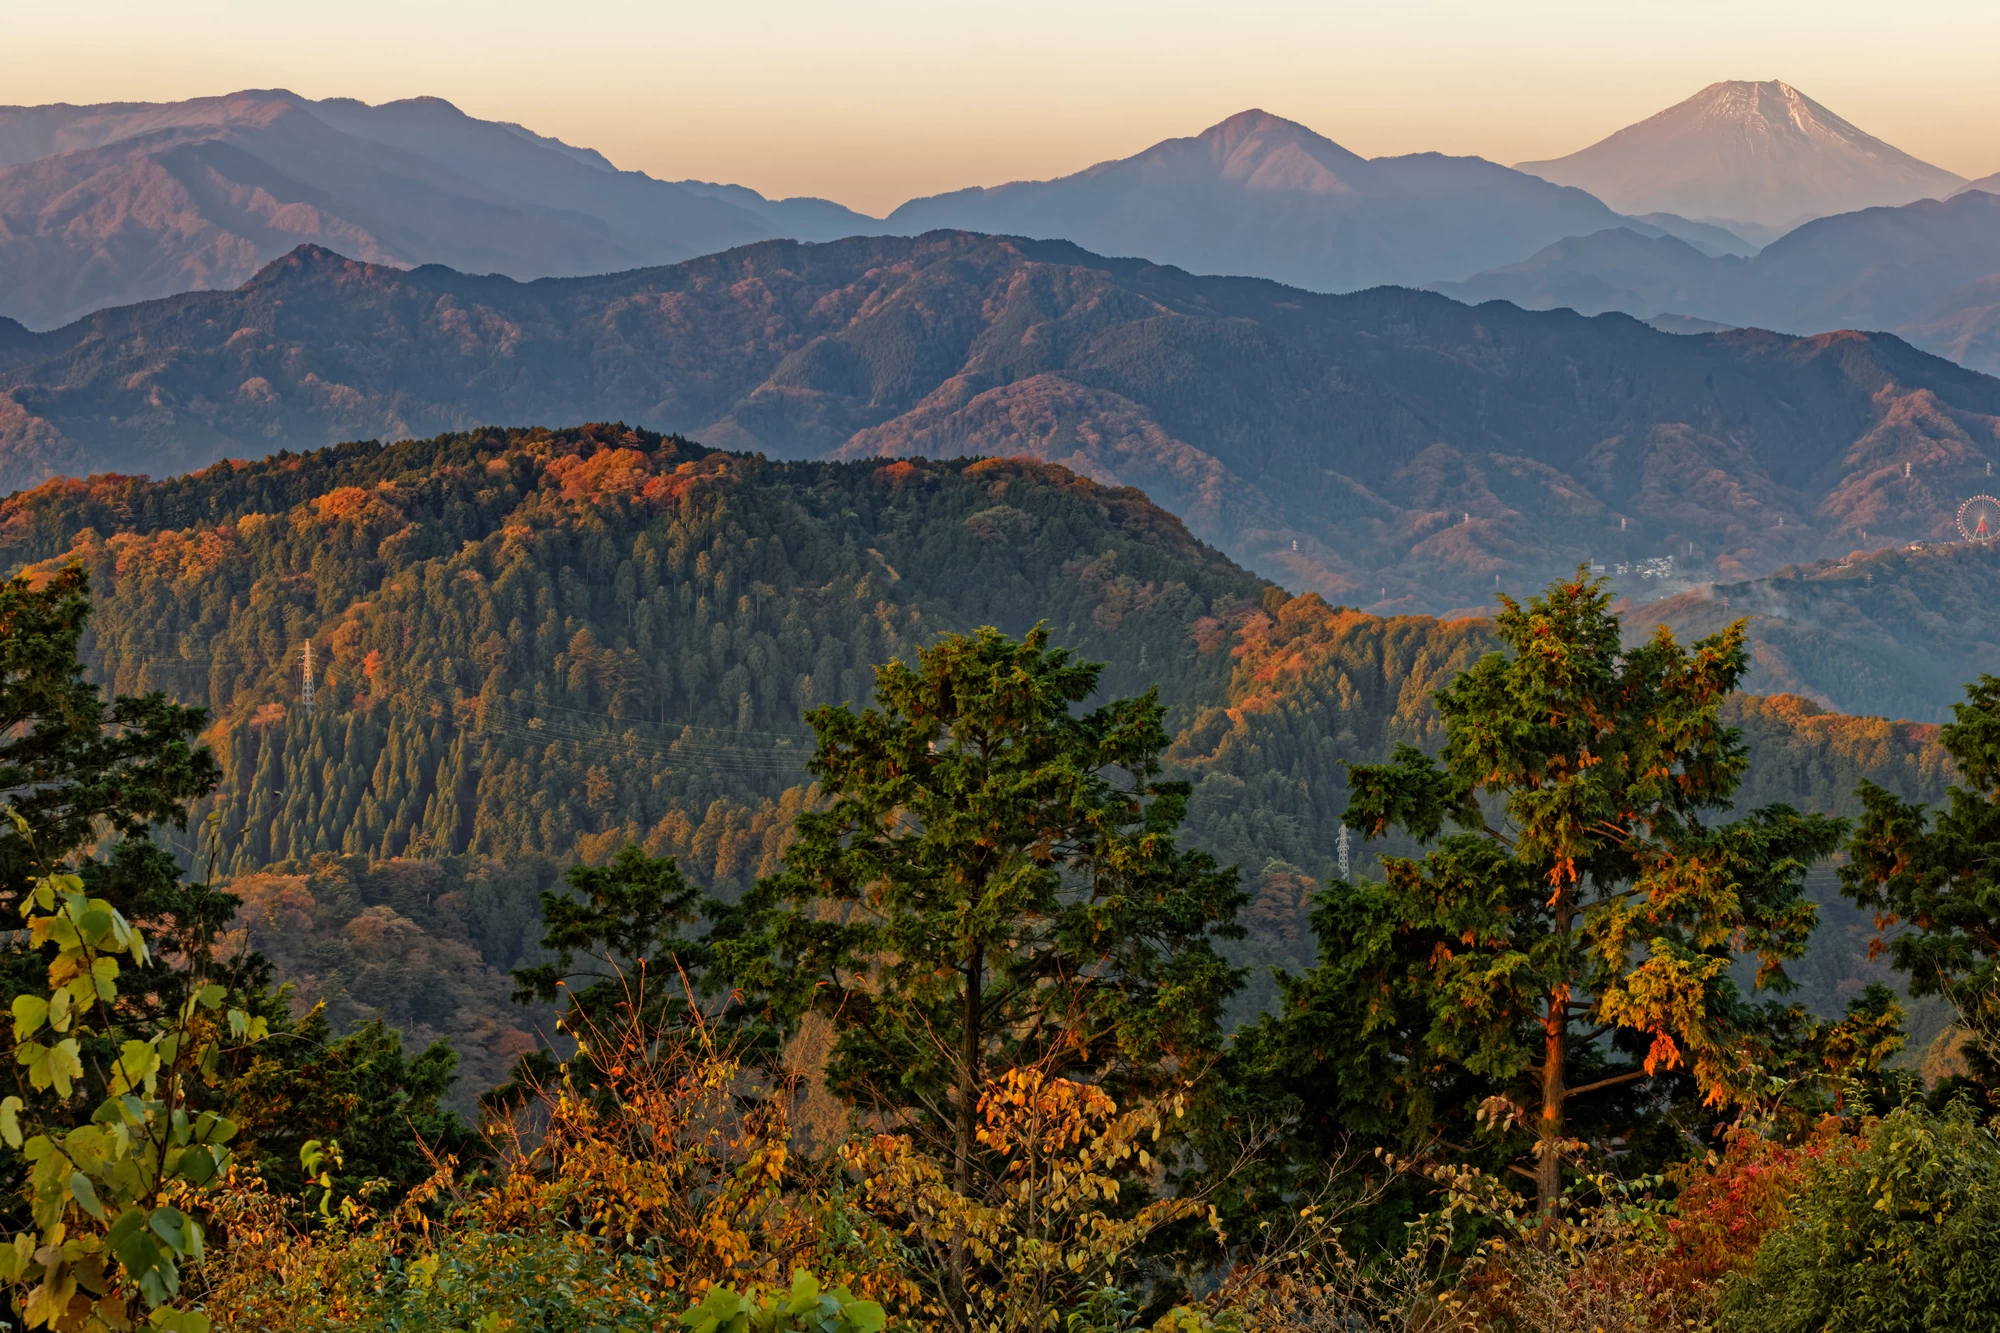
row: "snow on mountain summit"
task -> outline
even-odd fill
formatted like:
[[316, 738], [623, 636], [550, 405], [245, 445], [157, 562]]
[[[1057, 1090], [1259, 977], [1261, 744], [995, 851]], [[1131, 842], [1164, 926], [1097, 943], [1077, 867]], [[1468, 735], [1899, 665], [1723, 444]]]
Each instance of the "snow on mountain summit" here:
[[1627, 214], [1663, 211], [1698, 218], [1745, 221], [1769, 227], [1788, 226], [1817, 216], [1949, 195], [1964, 185], [1963, 178], [1924, 162], [1871, 135], [1787, 83], [1775, 81], [1719, 81], [1686, 100], [1564, 158], [1518, 164], [1518, 168], [1559, 184], [1580, 186]]

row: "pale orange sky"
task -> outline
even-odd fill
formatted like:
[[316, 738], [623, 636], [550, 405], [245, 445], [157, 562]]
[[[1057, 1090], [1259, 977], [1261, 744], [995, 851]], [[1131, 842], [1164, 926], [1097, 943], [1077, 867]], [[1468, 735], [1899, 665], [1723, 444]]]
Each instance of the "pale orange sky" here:
[[447, 98], [475, 116], [517, 121], [658, 176], [736, 181], [772, 195], [817, 194], [878, 215], [911, 195], [1076, 170], [1256, 106], [1295, 119], [1367, 156], [1433, 149], [1509, 162], [1568, 153], [1724, 78], [1783, 79], [1895, 146], [1971, 178], [2000, 170], [2000, 4], [1993, 0], [1678, 0], [1524, 0], [1400, 0], [1400, 4], [1019, 0], [1005, 6], [887, 0], [746, 0], [704, 4], [585, 0], [559, 5], [511, 0], [356, 0], [334, 7], [213, 0], [0, 1], [0, 100], [13, 103], [169, 100], [259, 86], [376, 102], [423, 93]]

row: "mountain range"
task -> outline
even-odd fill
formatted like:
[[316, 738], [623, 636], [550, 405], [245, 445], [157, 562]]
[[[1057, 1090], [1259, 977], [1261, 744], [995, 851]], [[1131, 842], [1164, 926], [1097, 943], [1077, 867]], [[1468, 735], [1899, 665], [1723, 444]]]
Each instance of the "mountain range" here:
[[[739, 184], [659, 180], [516, 124], [479, 120], [434, 97], [371, 105], [350, 99], [310, 100], [276, 89], [175, 103], [0, 108], [0, 316], [36, 327], [58, 326], [93, 310], [193, 289], [229, 288], [302, 241], [373, 262], [407, 267], [430, 263], [524, 279], [606, 272], [677, 261], [766, 237], [818, 241], [862, 234], [915, 235], [941, 228], [1070, 240], [1098, 253], [1143, 257], [1198, 272], [1268, 277], [1320, 292], [1472, 280], [1583, 238], [1622, 228], [1648, 239], [1674, 238], [1705, 258], [1746, 257], [1805, 216], [1952, 192], [1965, 183], [1873, 139], [1784, 84], [1723, 84], [1573, 157], [1514, 169], [1481, 159], [1426, 153], [1368, 159], [1298, 123], [1258, 110], [1063, 178], [961, 190], [908, 202], [879, 220], [822, 199], [769, 199]], [[1752, 184], [1782, 201], [1725, 223], [1689, 220], [1688, 211], [1722, 209]]]
[[819, 243], [767, 242], [668, 267], [609, 276], [534, 281], [367, 264], [304, 246], [234, 291], [194, 293], [109, 311], [48, 334], [14, 333], [0, 353], [0, 486], [87, 472], [175, 473], [216, 460], [359, 438], [395, 439], [500, 420], [622, 419], [780, 458], [1020, 454], [1061, 463], [1104, 482], [1138, 486], [1240, 562], [1291, 587], [1382, 610], [1472, 609], [1589, 561], [1625, 566], [1633, 593], [1696, 581], [1739, 580], [1858, 548], [1948, 536], [1960, 497], [1982, 489], [2000, 452], [2000, 383], [1879, 335], [1667, 334], [1628, 318], [1457, 304], [1438, 295], [1388, 287], [1342, 297], [1092, 255], [1073, 245], [951, 233]]
[[1972, 187], [1946, 200], [1927, 199], [1897, 207], [1878, 207], [1813, 220], [1787, 233], [1751, 258], [1707, 255], [1672, 237], [1645, 236], [1625, 227], [1565, 239], [1524, 260], [1435, 288], [1462, 301], [1506, 300], [1529, 309], [1569, 308], [1588, 314], [1617, 310], [1644, 318], [1666, 313], [1729, 325], [1802, 332], [1841, 328], [1892, 330], [1917, 345], [1977, 369], [2000, 373], [2000, 195]]
[[1935, 722], [1951, 721], [1951, 706], [1964, 699], [1963, 686], [2000, 663], [2000, 609], [1991, 593], [2000, 572], [2000, 553], [1991, 541], [1908, 544], [1788, 567], [1761, 579], [1718, 582], [1632, 608], [1629, 625], [1668, 624], [1685, 638], [1708, 634], [1737, 618], [1748, 618], [1754, 665], [1744, 687], [1762, 693], [1800, 695], [1839, 712], [1877, 714]]
[[1610, 206], [1629, 213], [1665, 211], [1715, 223], [1754, 238], [1768, 229], [1786, 229], [1816, 217], [1951, 195], [1966, 184], [1964, 178], [1920, 160], [1871, 135], [1784, 82], [1723, 81], [1712, 84], [1686, 100], [1563, 158], [1518, 163], [1518, 169], [1557, 183], [1587, 190]]
[[1678, 229], [1693, 243], [1728, 251], [1743, 243], [1723, 232], [1667, 218], [1652, 222], [1624, 219], [1593, 197], [1478, 158], [1426, 153], [1368, 160], [1294, 122], [1254, 109], [1232, 117], [1193, 137], [1167, 140], [1131, 158], [1106, 162], [1065, 178], [966, 190], [910, 201], [889, 214], [885, 230], [902, 235], [944, 228], [1069, 241], [1100, 253], [1143, 257], [1200, 272], [1262, 276], [1316, 291], [1345, 291], [1385, 284], [1415, 285], [1517, 258], [1559, 238], [1622, 223], [1659, 236]]
[[232, 287], [302, 240], [328, 244], [373, 262], [406, 265], [431, 262], [522, 277], [595, 273], [679, 260], [763, 237], [847, 234], [865, 219], [824, 201], [768, 201], [750, 191], [672, 184], [615, 168], [600, 155], [508, 124], [474, 119], [441, 99], [419, 98], [373, 106], [349, 99], [311, 101], [283, 91], [250, 91], [180, 103], [0, 108], [0, 314], [34, 325], [59, 325], [93, 309], [195, 289]]

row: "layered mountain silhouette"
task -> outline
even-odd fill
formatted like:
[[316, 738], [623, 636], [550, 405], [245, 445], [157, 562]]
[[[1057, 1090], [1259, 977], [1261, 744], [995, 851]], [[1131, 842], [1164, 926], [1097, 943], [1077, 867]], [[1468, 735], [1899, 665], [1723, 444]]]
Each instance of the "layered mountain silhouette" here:
[[304, 246], [235, 291], [196, 293], [104, 312], [62, 330], [13, 340], [0, 355], [0, 485], [100, 471], [171, 473], [212, 461], [364, 437], [391, 439], [498, 421], [621, 420], [776, 456], [1029, 455], [1145, 491], [1235, 558], [1280, 581], [1354, 605], [1439, 611], [1488, 604], [1495, 586], [1521, 591], [1592, 558], [1610, 564], [1672, 558], [1677, 577], [1741, 579], [1870, 543], [1946, 535], [1959, 497], [2000, 457], [2000, 384], [1883, 336], [1669, 335], [1628, 318], [1463, 305], [1406, 288], [1321, 296], [1261, 280], [1205, 278], [1138, 260], [1102, 259], [1069, 244], [940, 233], [809, 245], [771, 241], [669, 267], [605, 277], [517, 282], [430, 266], [404, 271]]
[[1564, 158], [1518, 163], [1519, 169], [1556, 183], [1585, 189], [1614, 208], [1634, 214], [1662, 210], [1696, 219], [1784, 228], [1814, 217], [1948, 196], [1964, 185], [1964, 178], [1922, 161], [1870, 135], [1784, 82], [1717, 82], [1684, 101]]
[[1618, 310], [1645, 318], [1665, 312], [1733, 326], [1754, 326], [1794, 332], [1843, 328], [1890, 329], [1918, 345], [1987, 372], [2000, 370], [2000, 195], [1969, 189], [1945, 201], [1925, 200], [1895, 208], [1876, 208], [1815, 220], [1792, 231], [1751, 258], [1706, 255], [1673, 238], [1645, 237], [1625, 228], [1565, 239], [1526, 259], [1437, 289], [1466, 302], [1504, 299], [1532, 309], [1570, 308], [1589, 314]]
[[1715, 250], [1742, 248], [1731, 236], [1673, 219], [1625, 220], [1592, 196], [1481, 159], [1428, 153], [1368, 160], [1295, 122], [1254, 109], [1238, 114], [1193, 137], [1166, 140], [1130, 158], [1102, 163], [1068, 177], [963, 190], [911, 201], [890, 213], [885, 229], [903, 235], [943, 228], [1069, 240], [1098, 253], [1141, 256], [1198, 272], [1260, 276], [1318, 291], [1345, 291], [1383, 284], [1417, 285], [1515, 260], [1558, 239], [1623, 223], [1658, 235], [1678, 227], [1694, 243]]
[[53, 327], [92, 310], [192, 289], [230, 288], [299, 242], [320, 243], [369, 262], [409, 266], [430, 263], [524, 279], [615, 271], [681, 260], [766, 237], [821, 241], [859, 234], [919, 234], [942, 226], [1074, 241], [1097, 252], [1142, 256], [1197, 271], [1268, 277], [1320, 291], [1460, 279], [1522, 258], [1561, 238], [1623, 225], [1649, 236], [1676, 235], [1704, 254], [1747, 254], [1756, 248], [1728, 230], [1661, 213], [1625, 218], [1588, 195], [1484, 160], [1428, 154], [1366, 160], [1303, 126], [1257, 110], [1061, 180], [1019, 183], [910, 201], [884, 222], [817, 198], [769, 199], [743, 186], [690, 180], [670, 182], [616, 168], [600, 154], [505, 123], [479, 120], [434, 97], [371, 106], [351, 99], [308, 100], [284, 91], [252, 91], [180, 103], [0, 108], [0, 316]]
[[427, 262], [521, 277], [585, 274], [674, 261], [768, 236], [849, 234], [860, 217], [820, 200], [768, 203], [752, 193], [685, 188], [615, 168], [601, 156], [508, 124], [479, 120], [434, 97], [371, 106], [345, 98], [315, 102], [281, 91], [253, 91], [180, 103], [0, 108], [0, 313], [34, 326], [55, 326], [97, 308], [194, 289], [234, 287], [303, 240], [326, 244], [372, 262], [410, 265]]

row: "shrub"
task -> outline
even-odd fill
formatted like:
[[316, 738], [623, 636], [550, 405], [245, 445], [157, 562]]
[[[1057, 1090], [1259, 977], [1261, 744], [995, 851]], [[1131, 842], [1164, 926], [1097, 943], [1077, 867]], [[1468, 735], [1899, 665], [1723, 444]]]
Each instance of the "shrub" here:
[[852, 1302], [848, 1287], [901, 1307], [910, 1292], [883, 1230], [845, 1208], [837, 1170], [799, 1162], [791, 1155], [785, 1091], [755, 1085], [700, 1024], [668, 1029], [647, 1025], [626, 1005], [603, 1028], [586, 1028], [575, 1060], [591, 1067], [573, 1082], [569, 1066], [515, 1112], [510, 1147], [491, 1180], [461, 1181], [447, 1160], [431, 1181], [379, 1216], [355, 1199], [301, 1224], [298, 1202], [268, 1191], [249, 1173], [233, 1182], [216, 1211], [230, 1242], [208, 1272], [203, 1302], [223, 1330], [378, 1328], [414, 1333], [501, 1333], [505, 1330], [587, 1330], [608, 1333], [664, 1333], [711, 1291], [774, 1282], [805, 1265], [841, 1284], [828, 1299]]
[[761, 1297], [756, 1288], [744, 1295], [727, 1286], [712, 1287], [702, 1304], [686, 1312], [679, 1322], [691, 1333], [880, 1333], [887, 1320], [880, 1304], [856, 1299], [845, 1286], [825, 1292], [808, 1272], [797, 1270], [789, 1290]]
[[2000, 1143], [1962, 1102], [1939, 1115], [1907, 1103], [1867, 1127], [1860, 1151], [1822, 1156], [1790, 1207], [1790, 1220], [1764, 1238], [1748, 1274], [1731, 1285], [1723, 1303], [1722, 1328], [1769, 1333], [1890, 1333], [2000, 1329]]

